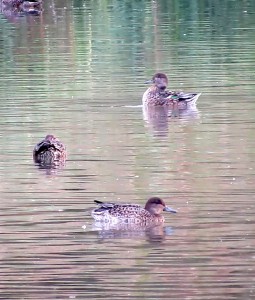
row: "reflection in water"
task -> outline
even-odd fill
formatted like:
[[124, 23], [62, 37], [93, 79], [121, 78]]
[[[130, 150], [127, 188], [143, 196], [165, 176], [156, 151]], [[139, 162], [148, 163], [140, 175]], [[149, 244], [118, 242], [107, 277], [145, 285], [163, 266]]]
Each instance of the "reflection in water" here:
[[145, 239], [152, 242], [162, 242], [168, 236], [172, 235], [173, 229], [168, 226], [164, 226], [164, 224], [140, 224], [124, 223], [120, 223], [114, 224], [110, 222], [94, 222], [92, 228], [94, 230], [98, 232], [98, 237], [104, 239], [120, 239], [124, 238], [129, 239], [133, 239], [138, 238]]
[[35, 165], [37, 166], [39, 170], [45, 170], [45, 173], [48, 175], [55, 174], [59, 172], [59, 170], [63, 169], [65, 167], [66, 163], [66, 161], [64, 160], [61, 160], [57, 161], [41, 161], [39, 162], [35, 161]]
[[196, 106], [188, 109], [172, 111], [169, 112], [169, 117], [172, 118], [176, 118], [176, 117], [183, 120], [196, 120], [200, 119], [200, 115], [199, 111]]
[[154, 106], [150, 107], [146, 106], [143, 106], [143, 116], [144, 120], [148, 123], [151, 129], [155, 134], [156, 135], [160, 135], [164, 136], [168, 134], [168, 108], [165, 106]]
[[149, 125], [150, 131], [152, 131], [155, 136], [167, 136], [168, 134], [169, 128], [167, 127], [171, 126], [171, 123], [172, 119], [176, 119], [176, 118], [189, 121], [196, 120], [200, 119], [200, 115], [199, 111], [196, 106], [190, 107], [192, 108], [187, 109], [179, 110], [181, 109], [173, 110], [169, 110], [167, 107], [163, 106], [155, 106], [153, 107], [143, 106], [143, 117], [144, 121]]

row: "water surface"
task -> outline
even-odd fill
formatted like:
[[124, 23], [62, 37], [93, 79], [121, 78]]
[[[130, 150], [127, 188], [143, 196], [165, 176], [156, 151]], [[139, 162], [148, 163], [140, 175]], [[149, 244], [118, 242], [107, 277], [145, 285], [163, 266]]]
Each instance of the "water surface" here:
[[[2, 138], [0, 144], [1, 245], [0, 249], [1, 265], [1, 299], [219, 299], [253, 299], [255, 291], [254, 272], [254, 227], [255, 109], [254, 94], [255, 4], [251, 1], [226, 1], [222, 3], [203, 1], [53, 1], [44, 2], [42, 14], [36, 15], [14, 15], [9, 12], [0, 15], [0, 117]], [[89, 212], [94, 206], [93, 199], [144, 204], [147, 198], [153, 195], [159, 196], [179, 212], [175, 215], [167, 214], [165, 225], [149, 230], [139, 230], [100, 228], [93, 222]], [[144, 118], [141, 102], [144, 84], [157, 71], [167, 72], [171, 89], [202, 92], [196, 110], [171, 118], [164, 116]], [[46, 170], [34, 165], [32, 155], [33, 146], [48, 133], [53, 133], [64, 142], [68, 150], [68, 159], [61, 169]]]

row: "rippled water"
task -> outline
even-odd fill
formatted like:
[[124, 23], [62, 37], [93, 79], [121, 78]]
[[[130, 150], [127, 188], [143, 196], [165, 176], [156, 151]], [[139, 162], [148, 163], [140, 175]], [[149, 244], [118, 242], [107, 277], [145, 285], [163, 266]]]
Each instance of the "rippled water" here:
[[[1, 125], [0, 158], [1, 231], [0, 250], [1, 266], [0, 299], [250, 299], [254, 299], [255, 287], [254, 275], [255, 243], [254, 235], [255, 129], [255, 77], [254, 73], [255, 25], [253, 1], [226, 1], [222, 3], [207, 1], [63, 1], [51, 0], [44, 3], [42, 12], [37, 15], [3, 11], [0, 17], [0, 121]], [[165, 225], [145, 230], [131, 230], [127, 228], [101, 228], [94, 224], [90, 215], [94, 199], [144, 204], [150, 195], [160, 196], [179, 212], [175, 215], [165, 215]], [[153, 115], [143, 115], [141, 100], [145, 88], [144, 81], [152, 76], [155, 71], [165, 71], [169, 76], [171, 89], [202, 92], [196, 109], [171, 118], [159, 111]], [[47, 170], [35, 166], [32, 160], [32, 147], [48, 133], [54, 133], [64, 142], [68, 150], [66, 165], [59, 169]]]

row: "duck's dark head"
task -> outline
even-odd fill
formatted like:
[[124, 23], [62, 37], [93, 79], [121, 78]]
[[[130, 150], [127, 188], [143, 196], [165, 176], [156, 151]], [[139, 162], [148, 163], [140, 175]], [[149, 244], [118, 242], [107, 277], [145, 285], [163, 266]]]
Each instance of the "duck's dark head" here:
[[160, 198], [158, 197], [150, 197], [145, 206], [145, 209], [151, 213], [151, 214], [155, 215], [159, 215], [164, 211], [175, 213], [177, 212], [173, 209], [167, 206], [166, 205], [164, 201]]
[[154, 75], [151, 80], [150, 80], [145, 83], [151, 83], [155, 85], [156, 87], [162, 91], [164, 91], [166, 88], [168, 84], [168, 79], [166, 75], [167, 74], [161, 73], [158, 73], [154, 74]]

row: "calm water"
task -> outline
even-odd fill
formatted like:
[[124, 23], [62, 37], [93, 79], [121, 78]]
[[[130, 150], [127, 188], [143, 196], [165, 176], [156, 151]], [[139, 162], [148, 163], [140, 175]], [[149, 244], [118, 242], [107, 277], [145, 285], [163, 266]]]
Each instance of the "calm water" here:
[[[0, 120], [1, 124], [0, 157], [1, 232], [0, 249], [1, 266], [0, 273], [0, 299], [239, 299], [255, 299], [255, 287], [254, 185], [255, 179], [255, 55], [255, 1], [144, 1], [76, 1], [50, 0], [44, 2], [42, 14], [37, 15], [14, 14], [4, 11], [0, 18]], [[179, 210], [177, 215], [165, 215], [167, 221], [163, 226], [147, 230], [131, 230], [127, 228], [101, 228], [94, 224], [90, 215], [94, 199], [144, 204], [150, 195], [161, 196], [171, 206]], [[169, 75], [171, 89], [202, 92], [196, 110], [182, 115], [177, 118], [143, 116], [141, 100], [145, 88], [144, 81], [152, 76], [155, 71], [163, 71]], [[48, 133], [54, 133], [66, 144], [69, 156], [64, 168], [52, 170], [39, 169], [32, 161], [32, 147]]]

